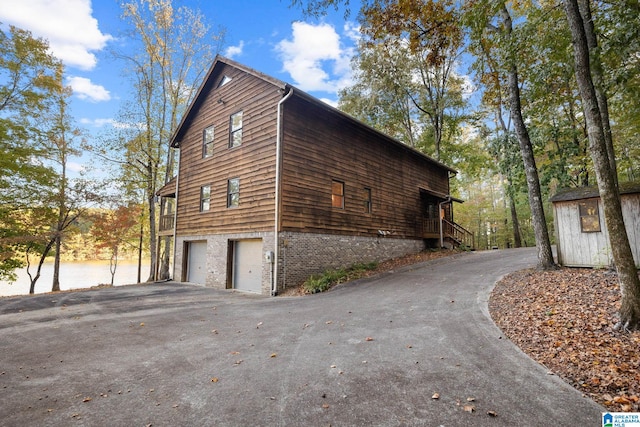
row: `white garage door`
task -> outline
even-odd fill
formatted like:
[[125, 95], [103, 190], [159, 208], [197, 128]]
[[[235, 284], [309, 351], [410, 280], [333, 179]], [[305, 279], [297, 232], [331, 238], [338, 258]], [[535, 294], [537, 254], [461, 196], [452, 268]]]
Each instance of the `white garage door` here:
[[207, 250], [207, 245], [206, 240], [202, 242], [188, 242], [187, 245], [187, 257], [188, 255], [186, 280], [187, 282], [205, 285], [206, 283], [206, 272]]
[[257, 293], [261, 293], [262, 277], [262, 240], [243, 240], [234, 242], [233, 282], [233, 288], [238, 290]]

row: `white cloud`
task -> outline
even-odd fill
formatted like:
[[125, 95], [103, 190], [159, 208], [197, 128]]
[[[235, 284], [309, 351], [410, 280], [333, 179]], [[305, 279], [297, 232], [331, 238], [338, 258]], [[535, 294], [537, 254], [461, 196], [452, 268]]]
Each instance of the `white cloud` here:
[[79, 173], [84, 171], [85, 170], [85, 166], [80, 163], [71, 161], [69, 162], [68, 162], [66, 166], [69, 171], [75, 172]]
[[86, 118], [82, 118], [78, 121], [82, 124], [92, 126], [98, 128], [108, 125], [115, 127], [117, 127], [117, 123], [114, 119], [110, 118], [104, 118], [92, 119]]
[[109, 91], [102, 86], [92, 83], [90, 79], [82, 77], [71, 76], [67, 78], [67, 83], [72, 87], [73, 91], [80, 99], [87, 100], [94, 102], [109, 101], [111, 98]]
[[244, 41], [240, 41], [240, 43], [236, 46], [232, 46], [228, 47], [225, 51], [225, 56], [232, 59], [236, 57], [241, 55], [243, 53], [244, 45]]
[[[333, 93], [351, 84], [351, 72], [350, 61], [354, 51], [354, 47], [345, 47], [334, 27], [326, 23], [314, 25], [303, 22], [293, 22], [292, 27], [292, 39], [286, 39], [279, 42], [276, 47], [282, 61], [284, 71], [289, 73], [297, 86], [306, 91], [324, 91]], [[351, 26], [348, 31], [352, 31]]]
[[101, 32], [98, 27], [98, 21], [92, 17], [91, 0], [21, 0], [12, 2], [11, 6], [6, 5], [0, 9], [0, 21], [30, 31], [35, 36], [47, 39], [53, 54], [68, 66], [88, 70], [93, 69], [98, 61], [92, 52], [101, 50], [112, 37]]

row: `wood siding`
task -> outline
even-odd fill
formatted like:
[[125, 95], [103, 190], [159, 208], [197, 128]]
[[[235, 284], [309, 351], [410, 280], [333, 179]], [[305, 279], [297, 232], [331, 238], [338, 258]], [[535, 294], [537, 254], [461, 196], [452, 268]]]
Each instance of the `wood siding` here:
[[[449, 195], [448, 170], [418, 153], [349, 120], [334, 112], [318, 106], [301, 97], [294, 96], [284, 104], [284, 136], [282, 150], [282, 197], [280, 229], [284, 231], [360, 235], [368, 236], [379, 235], [379, 231], [389, 232], [388, 237], [407, 238], [421, 238], [423, 211], [420, 192], [421, 187], [439, 194]], [[332, 208], [332, 180], [344, 182], [344, 209]], [[371, 190], [372, 213], [365, 213], [364, 187]]]
[[[561, 265], [577, 267], [602, 267], [611, 265], [613, 261], [609, 243], [609, 239], [602, 204], [597, 198], [600, 217], [601, 232], [582, 232], [581, 228], [578, 201], [554, 202], [554, 219], [556, 231], [558, 256], [558, 261]], [[640, 264], [640, 194], [622, 194], [621, 201], [625, 225], [636, 264]]]
[[[177, 235], [188, 235], [228, 233], [274, 230], [275, 186], [276, 106], [282, 95], [280, 88], [273, 84], [229, 65], [219, 63], [210, 78], [212, 83], [208, 92], [200, 95], [205, 97], [197, 111], [192, 111], [190, 122], [183, 124], [189, 128], [183, 130], [180, 144], [180, 158], [177, 209]], [[243, 112], [242, 145], [233, 149], [229, 149], [230, 115], [239, 111]], [[238, 208], [227, 208], [227, 180], [237, 177], [240, 181], [240, 201]], [[202, 158], [203, 130], [210, 125], [215, 125], [213, 156]], [[211, 185], [210, 211], [200, 212], [200, 186]], [[223, 86], [217, 87], [223, 76], [231, 77], [231, 81]]]

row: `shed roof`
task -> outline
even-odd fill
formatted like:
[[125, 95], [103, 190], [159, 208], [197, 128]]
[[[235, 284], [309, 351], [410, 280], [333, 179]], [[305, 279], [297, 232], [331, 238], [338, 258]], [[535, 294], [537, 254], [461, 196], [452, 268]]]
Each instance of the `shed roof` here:
[[[586, 187], [568, 188], [558, 190], [558, 192], [550, 198], [551, 202], [571, 201], [585, 199], [596, 198], [600, 198], [598, 187], [596, 186], [590, 186]], [[640, 182], [628, 182], [619, 184], [620, 194], [631, 194], [640, 193]]]

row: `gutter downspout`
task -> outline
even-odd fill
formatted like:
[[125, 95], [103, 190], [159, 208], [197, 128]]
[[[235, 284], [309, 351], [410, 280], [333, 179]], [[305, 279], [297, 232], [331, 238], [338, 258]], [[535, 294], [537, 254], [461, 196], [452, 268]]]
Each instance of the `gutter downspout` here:
[[176, 181], [175, 197], [174, 210], [173, 239], [172, 256], [172, 260], [173, 264], [172, 269], [170, 276], [170, 280], [175, 280], [176, 256], [177, 232], [177, 221], [178, 199], [178, 189], [180, 177], [179, 172], [180, 168], [181, 150], [182, 149], [178, 149], [178, 155]]
[[451, 196], [447, 195], [446, 199], [443, 201], [439, 203], [439, 209], [440, 241], [440, 246], [441, 250], [444, 246], [443, 241], [443, 219], [444, 213], [442, 209], [443, 204], [451, 203]]
[[274, 249], [274, 257], [272, 267], [274, 270], [272, 277], [271, 290], [271, 295], [276, 297], [277, 293], [278, 274], [279, 254], [279, 226], [280, 204], [281, 164], [281, 154], [283, 133], [282, 126], [282, 106], [285, 101], [292, 96], [294, 91], [292, 87], [288, 87], [288, 91], [281, 100], [277, 103], [277, 124], [276, 147], [276, 161], [275, 194]]

